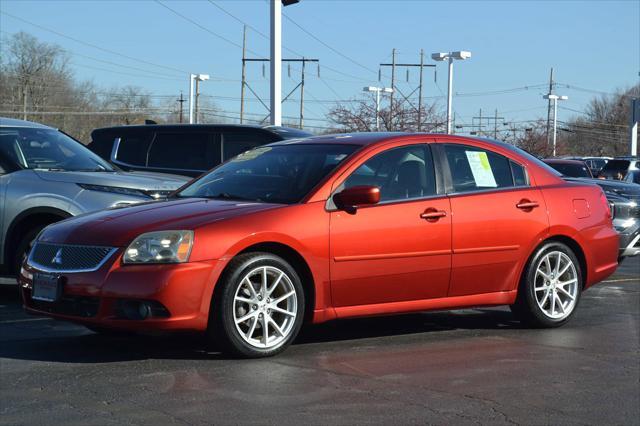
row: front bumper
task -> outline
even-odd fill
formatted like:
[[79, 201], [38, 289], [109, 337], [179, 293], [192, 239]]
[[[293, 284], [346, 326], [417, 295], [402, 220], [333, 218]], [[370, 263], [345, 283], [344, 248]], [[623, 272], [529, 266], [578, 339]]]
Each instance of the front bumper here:
[[[18, 280], [24, 306], [27, 312], [75, 322], [90, 326], [135, 331], [175, 330], [194, 331], [204, 331], [207, 327], [210, 305], [214, 286], [223, 268], [223, 262], [217, 261], [193, 262], [178, 264], [150, 265], [122, 265], [120, 253], [116, 253], [113, 261], [109, 262], [96, 271], [76, 273], [59, 273], [62, 288], [60, 298], [55, 302], [46, 302], [32, 299], [33, 274], [42, 272], [25, 262]], [[139, 306], [141, 303], [149, 307], [148, 316], [141, 318], [130, 314], [132, 306]]]

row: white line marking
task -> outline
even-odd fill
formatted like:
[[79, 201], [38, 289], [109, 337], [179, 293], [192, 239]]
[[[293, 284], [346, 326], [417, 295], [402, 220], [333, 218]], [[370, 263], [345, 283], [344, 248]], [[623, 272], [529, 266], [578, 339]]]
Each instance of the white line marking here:
[[50, 318], [27, 318], [25, 319], [21, 319], [4, 321], [0, 321], [0, 324], [4, 324], [19, 323], [25, 322], [44, 321], [52, 321], [52, 319]]
[[617, 282], [636, 281], [640, 281], [640, 278], [623, 278], [625, 279], [621, 279], [607, 280], [601, 282], [603, 283], [612, 283]]

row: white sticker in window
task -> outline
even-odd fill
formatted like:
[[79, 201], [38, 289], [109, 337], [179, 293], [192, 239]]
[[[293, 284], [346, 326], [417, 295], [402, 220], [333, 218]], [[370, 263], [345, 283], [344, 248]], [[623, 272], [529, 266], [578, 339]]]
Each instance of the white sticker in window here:
[[497, 187], [497, 185], [486, 152], [474, 151], [465, 151], [475, 182], [477, 187]]

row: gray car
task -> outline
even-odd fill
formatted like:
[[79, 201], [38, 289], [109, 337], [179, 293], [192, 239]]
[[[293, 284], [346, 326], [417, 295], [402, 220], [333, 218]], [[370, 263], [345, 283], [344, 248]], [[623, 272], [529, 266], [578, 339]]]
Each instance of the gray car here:
[[124, 172], [115, 168], [75, 140], [58, 130], [31, 122], [0, 117], [0, 272], [4, 275], [15, 275], [22, 259], [34, 238], [45, 226], [72, 216], [103, 209], [120, 207], [134, 203], [147, 202], [164, 197], [187, 182], [189, 178], [158, 173], [136, 172]]

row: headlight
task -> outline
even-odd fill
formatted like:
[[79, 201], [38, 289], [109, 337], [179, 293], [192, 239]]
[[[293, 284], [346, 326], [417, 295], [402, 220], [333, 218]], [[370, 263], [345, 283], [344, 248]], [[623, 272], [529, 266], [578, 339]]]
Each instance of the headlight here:
[[125, 251], [123, 258], [123, 263], [130, 264], [174, 263], [182, 263], [187, 261], [189, 257], [193, 243], [194, 235], [193, 231], [187, 230], [181, 231], [161, 231], [146, 233], [139, 236], [129, 245]]

